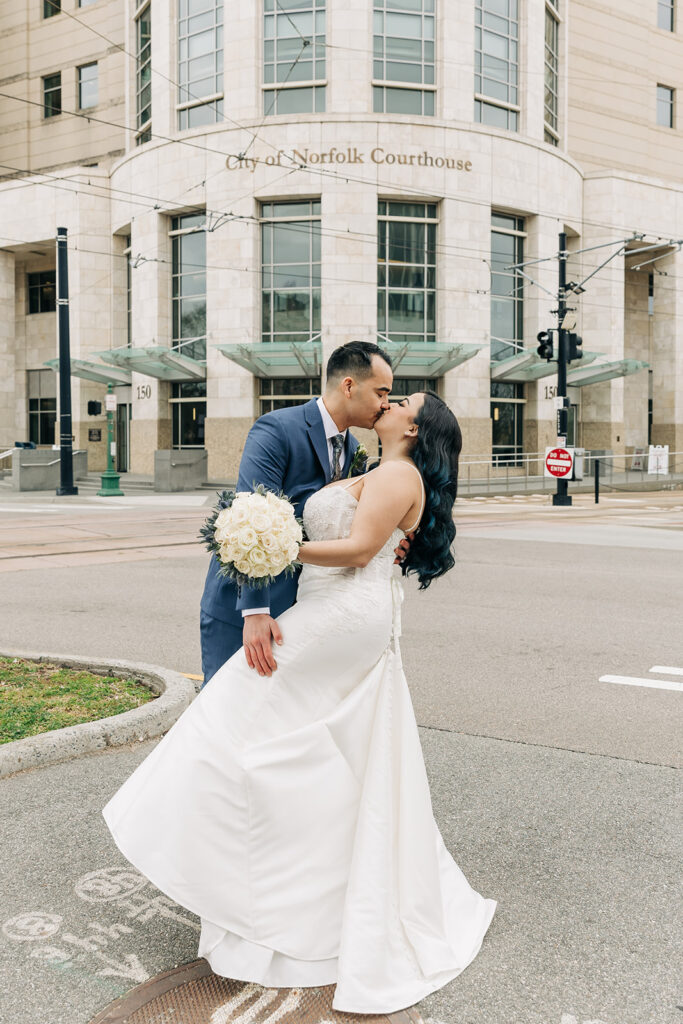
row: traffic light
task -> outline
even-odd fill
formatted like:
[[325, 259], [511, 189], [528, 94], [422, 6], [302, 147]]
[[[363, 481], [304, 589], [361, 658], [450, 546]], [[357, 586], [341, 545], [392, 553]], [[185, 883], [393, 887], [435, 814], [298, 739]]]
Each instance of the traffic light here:
[[568, 362], [581, 359], [583, 357], [582, 344], [582, 338], [573, 332], [568, 335]]
[[537, 340], [539, 344], [537, 348], [537, 352], [540, 357], [550, 361], [553, 357], [553, 343], [552, 332], [546, 331], [542, 331], [537, 334]]
[[88, 415], [96, 416], [100, 415], [102, 410], [102, 406], [101, 402], [93, 400], [89, 400], [87, 404], [87, 411]]

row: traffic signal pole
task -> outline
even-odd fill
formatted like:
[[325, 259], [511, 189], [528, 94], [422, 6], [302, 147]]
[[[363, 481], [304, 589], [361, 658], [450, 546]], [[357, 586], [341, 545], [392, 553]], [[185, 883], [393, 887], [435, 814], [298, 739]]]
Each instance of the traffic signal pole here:
[[[567, 447], [568, 428], [567, 387], [568, 332], [563, 326], [567, 310], [566, 302], [567, 266], [567, 235], [562, 231], [559, 235], [558, 287], [558, 349], [557, 356], [558, 378], [558, 396], [562, 401], [562, 405], [557, 412], [557, 428], [558, 446]], [[568, 492], [568, 483], [566, 478], [557, 478], [557, 489], [552, 499], [552, 505], [572, 505], [572, 499]]]
[[60, 461], [60, 484], [55, 491], [58, 496], [74, 495], [78, 493], [78, 488], [74, 486], [73, 465], [71, 381], [69, 319], [67, 236], [67, 228], [57, 227], [57, 294], [59, 357], [59, 392], [60, 404], [59, 427]]

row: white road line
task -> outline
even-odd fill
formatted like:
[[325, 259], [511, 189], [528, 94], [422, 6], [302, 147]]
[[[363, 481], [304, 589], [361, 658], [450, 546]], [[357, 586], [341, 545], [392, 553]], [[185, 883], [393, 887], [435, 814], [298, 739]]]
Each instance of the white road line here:
[[683, 668], [677, 667], [655, 665], [649, 670], [651, 673], [655, 673], [667, 675], [683, 675]]
[[605, 675], [599, 678], [599, 682], [606, 682], [663, 689], [683, 691], [683, 683], [652, 680], [644, 678], [630, 677], [615, 675]]

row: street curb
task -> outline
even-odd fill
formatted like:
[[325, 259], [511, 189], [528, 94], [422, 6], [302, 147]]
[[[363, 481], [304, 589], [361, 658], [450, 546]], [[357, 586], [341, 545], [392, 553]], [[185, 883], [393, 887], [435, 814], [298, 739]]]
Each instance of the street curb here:
[[170, 728], [197, 695], [194, 683], [180, 673], [158, 666], [124, 661], [32, 652], [1, 648], [0, 656], [21, 658], [37, 662], [49, 662], [64, 667], [89, 670], [101, 674], [139, 679], [141, 683], [158, 695], [156, 699], [140, 707], [95, 721], [62, 728], [0, 745], [0, 778], [28, 769], [71, 759], [84, 754], [160, 736]]

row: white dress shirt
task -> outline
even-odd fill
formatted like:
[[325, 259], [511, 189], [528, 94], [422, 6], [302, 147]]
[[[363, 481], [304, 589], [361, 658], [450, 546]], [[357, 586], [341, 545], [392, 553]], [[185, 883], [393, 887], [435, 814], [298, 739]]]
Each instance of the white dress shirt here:
[[[347, 430], [340, 431], [327, 409], [321, 396], [317, 400], [317, 405], [320, 412], [327, 442], [329, 464], [331, 473], [333, 462], [333, 455], [332, 438], [341, 433], [346, 441]], [[257, 614], [270, 614], [270, 607], [256, 607], [258, 608], [243, 609], [242, 614], [243, 618], [250, 615]], [[345, 453], [343, 448], [340, 454], [340, 470], [343, 470], [345, 462]]]

